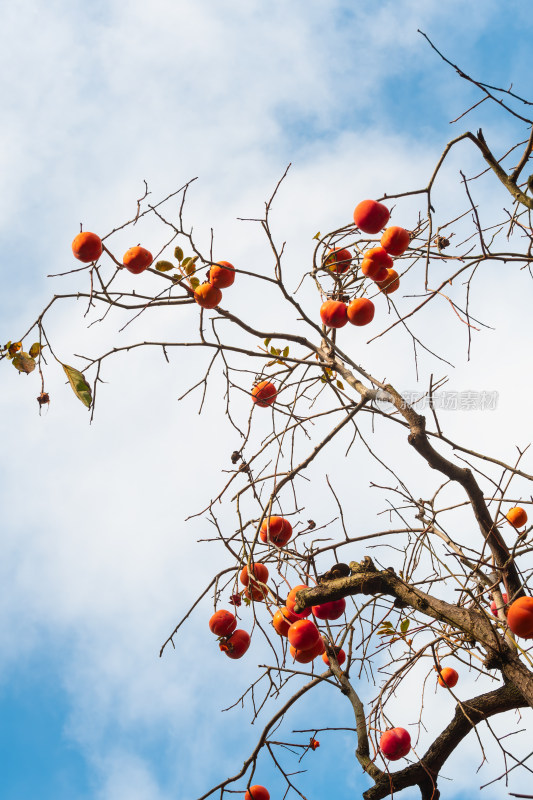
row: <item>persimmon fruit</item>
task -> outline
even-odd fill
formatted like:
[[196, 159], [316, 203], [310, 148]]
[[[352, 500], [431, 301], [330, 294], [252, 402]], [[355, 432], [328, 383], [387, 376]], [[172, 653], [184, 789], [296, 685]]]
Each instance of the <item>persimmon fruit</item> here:
[[438, 683], [443, 687], [453, 688], [457, 684], [459, 676], [458, 672], [454, 669], [450, 667], [445, 667], [440, 671], [438, 679]]
[[244, 566], [240, 574], [239, 580], [243, 586], [247, 587], [251, 581], [252, 585], [256, 585], [257, 582], [264, 583], [268, 580], [269, 575], [269, 571], [267, 567], [261, 563], [252, 563], [250, 573], [247, 565]]
[[272, 624], [277, 633], [281, 636], [287, 637], [288, 631], [293, 622], [295, 622], [298, 618], [297, 616], [288, 611], [287, 607], [282, 607], [276, 611], [272, 620]]
[[296, 613], [294, 610], [296, 603], [296, 595], [299, 591], [304, 589], [308, 589], [309, 587], [305, 585], [299, 585], [291, 589], [287, 597], [286, 603], [286, 607], [291, 614], [295, 615], [298, 619], [302, 619], [309, 616], [311, 613], [311, 607], [305, 608], [302, 612]]
[[221, 289], [227, 288], [233, 284], [235, 279], [235, 269], [233, 265], [226, 261], [222, 261], [210, 267], [208, 280], [211, 285]]
[[382, 753], [388, 760], [395, 761], [407, 755], [411, 748], [411, 738], [409, 732], [401, 727], [386, 730], [382, 735], [380, 739], [379, 746]]
[[299, 663], [306, 664], [304, 663], [309, 663], [319, 656], [323, 654], [325, 650], [325, 646], [321, 636], [313, 647], [304, 650], [295, 648], [292, 644], [290, 647], [290, 653], [293, 659]]
[[[490, 605], [490, 609], [493, 615], [497, 617], [498, 615], [498, 611], [497, 606], [495, 601], [493, 600]], [[508, 601], [508, 597], [507, 593], [502, 593], [502, 598], [505, 605], [506, 605]]]
[[260, 539], [266, 544], [270, 538], [271, 543], [278, 547], [286, 546], [292, 535], [292, 526], [288, 520], [279, 516], [270, 516], [268, 520], [264, 520], [261, 526], [260, 533]]
[[212, 309], [219, 305], [222, 299], [222, 293], [220, 289], [209, 283], [203, 283], [194, 290], [194, 298], [196, 303], [205, 309]]
[[354, 298], [348, 306], [347, 313], [348, 321], [355, 326], [363, 326], [370, 323], [374, 317], [375, 309], [374, 303], [369, 298]]
[[380, 290], [381, 291], [388, 295], [394, 292], [399, 288], [400, 282], [398, 274], [395, 269], [389, 268], [387, 271], [387, 277], [382, 280], [376, 281], [377, 284]]
[[250, 635], [245, 631], [241, 629], [237, 629], [219, 645], [221, 651], [223, 651], [230, 659], [239, 659], [245, 654], [249, 647], [251, 642]]
[[332, 271], [338, 274], [342, 274], [348, 271], [351, 265], [352, 255], [348, 249], [341, 249], [333, 247], [327, 254], [324, 265]]
[[356, 207], [353, 214], [354, 223], [362, 232], [370, 234], [376, 234], [384, 228], [390, 217], [390, 212], [386, 206], [374, 200], [362, 200]]
[[[342, 648], [335, 646], [336, 655], [337, 661], [340, 667], [345, 661], [346, 659], [346, 653]], [[322, 656], [323, 661], [327, 666], [331, 665], [326, 651]]]
[[508, 608], [507, 616], [507, 620], [509, 627], [514, 634], [523, 638], [528, 638], [533, 636], [533, 597], [523, 596], [514, 601]]
[[324, 325], [329, 328], [341, 328], [345, 326], [348, 321], [346, 304], [340, 301], [333, 300], [329, 299], [323, 303], [320, 309], [320, 316]]
[[264, 601], [268, 593], [267, 587], [262, 587], [258, 585], [250, 585], [245, 589], [244, 593], [245, 597], [251, 600], [258, 602]]
[[346, 606], [346, 602], [344, 598], [339, 598], [341, 599], [326, 602], [312, 607], [312, 612], [317, 619], [326, 620], [330, 620], [332, 621], [338, 619], [344, 613]]
[[517, 506], [510, 509], [507, 513], [506, 517], [507, 519], [513, 527], [518, 528], [523, 527], [527, 523], [528, 517], [526, 511], [522, 508]]
[[72, 251], [75, 258], [85, 263], [89, 263], [98, 259], [103, 251], [103, 246], [100, 237], [95, 233], [86, 231], [78, 234], [74, 239], [72, 243]]
[[291, 645], [297, 650], [309, 650], [316, 647], [320, 639], [320, 634], [318, 628], [312, 620], [306, 619], [299, 619], [290, 626], [287, 637]]
[[387, 251], [381, 246], [376, 247], [366, 250], [363, 254], [363, 261], [369, 260], [380, 266], [388, 268], [392, 267], [393, 263], [393, 260]]
[[152, 254], [146, 249], [140, 246], [136, 246], [129, 249], [123, 256], [123, 264], [126, 269], [133, 274], [139, 274], [146, 270], [152, 263], [153, 259]]
[[381, 265], [370, 259], [363, 259], [360, 268], [363, 275], [379, 283], [380, 282], [386, 280], [388, 273], [388, 267]]
[[264, 786], [260, 785], [254, 785], [249, 788], [245, 793], [244, 800], [270, 800], [270, 795], [268, 791]]
[[252, 401], [260, 407], [267, 407], [271, 405], [275, 402], [277, 395], [277, 388], [269, 381], [265, 380], [255, 385], [252, 390]]
[[393, 226], [386, 228], [382, 235], [380, 242], [381, 246], [392, 256], [400, 256], [407, 250], [410, 240], [410, 233], [405, 229], [399, 226]]
[[209, 621], [209, 627], [212, 633], [220, 637], [226, 637], [232, 634], [235, 630], [237, 626], [237, 621], [235, 615], [228, 610], [220, 609], [213, 614]]

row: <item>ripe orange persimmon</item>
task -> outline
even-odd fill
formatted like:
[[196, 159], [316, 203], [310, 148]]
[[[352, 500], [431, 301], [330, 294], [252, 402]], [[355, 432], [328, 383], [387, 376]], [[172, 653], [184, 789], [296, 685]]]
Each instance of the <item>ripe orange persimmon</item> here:
[[311, 613], [311, 608], [309, 607], [305, 608], [302, 612], [296, 613], [294, 610], [296, 602], [295, 598], [298, 591], [311, 588], [305, 585], [299, 585], [291, 589], [287, 597], [286, 604], [288, 611], [299, 619], [302, 619], [309, 616]]
[[136, 246], [129, 249], [123, 256], [123, 264], [127, 270], [134, 274], [140, 274], [150, 266], [153, 260], [152, 254], [146, 249], [140, 246]]
[[210, 267], [208, 280], [211, 285], [221, 289], [227, 288], [233, 284], [235, 279], [235, 270], [232, 264], [226, 261], [222, 261]]
[[320, 309], [320, 315], [323, 323], [326, 327], [333, 328], [340, 328], [345, 326], [348, 322], [347, 311], [347, 306], [342, 302], [329, 299], [323, 303]]
[[325, 620], [336, 620], [344, 613], [346, 606], [346, 602], [344, 598], [339, 598], [341, 599], [326, 602], [312, 607], [312, 612], [318, 619]]
[[80, 232], [74, 239], [72, 243], [72, 250], [73, 254], [76, 258], [84, 263], [89, 263], [98, 259], [102, 253], [103, 247], [101, 239], [97, 234], [90, 232]]
[[299, 663], [309, 663], [319, 656], [323, 654], [325, 650], [325, 644], [320, 636], [318, 642], [311, 648], [303, 650], [301, 649], [296, 649], [292, 644], [290, 647], [290, 653], [293, 659]]
[[380, 266], [388, 268], [392, 267], [393, 263], [393, 260], [386, 250], [381, 245], [367, 250], [363, 253], [363, 261], [369, 260]]
[[293, 622], [295, 622], [298, 618], [297, 616], [288, 611], [287, 607], [282, 607], [275, 612], [272, 622], [274, 628], [279, 635], [286, 637], [289, 629]]
[[457, 684], [459, 676], [458, 672], [454, 668], [446, 667], [441, 670], [438, 678], [438, 682], [441, 686], [446, 687], [453, 688]]
[[222, 609], [215, 612], [209, 620], [209, 625], [211, 632], [220, 637], [227, 637], [235, 631], [237, 624], [236, 616], [229, 611]]
[[395, 269], [387, 269], [387, 276], [384, 280], [376, 281], [380, 290], [388, 295], [389, 294], [395, 292], [399, 288], [400, 282], [398, 274]]
[[264, 786], [258, 785], [254, 785], [249, 788], [245, 793], [244, 800], [270, 800], [270, 794]]
[[[340, 667], [345, 661], [346, 659], [346, 653], [342, 648], [335, 646], [337, 661]], [[329, 667], [330, 663], [327, 653], [328, 652], [324, 652], [322, 658], [325, 664]]]
[[387, 267], [378, 264], [370, 259], [364, 259], [361, 263], [361, 272], [367, 277], [377, 282], [380, 282], [386, 280], [388, 273]]
[[297, 650], [309, 650], [316, 647], [320, 639], [320, 634], [318, 629], [314, 622], [308, 619], [299, 619], [290, 626], [287, 637], [291, 645]]
[[252, 563], [250, 574], [247, 565], [245, 565], [240, 574], [240, 581], [246, 588], [251, 580], [252, 584], [256, 586], [257, 582], [264, 583], [268, 580], [269, 575], [269, 571], [267, 567], [260, 563]]
[[222, 299], [222, 293], [220, 289], [208, 283], [204, 283], [198, 286], [194, 292], [194, 298], [198, 305], [205, 309], [212, 309], [219, 305]]
[[512, 507], [507, 513], [506, 517], [507, 519], [513, 527], [518, 528], [522, 527], [527, 523], [528, 517], [526, 512], [523, 508], [519, 507]]
[[258, 602], [264, 601], [268, 593], [267, 587], [262, 587], [258, 585], [250, 585], [245, 589], [244, 593], [245, 597], [251, 600]]
[[509, 627], [514, 634], [523, 638], [528, 638], [533, 636], [533, 597], [523, 596], [514, 601], [508, 608], [507, 616], [507, 620]]
[[272, 516], [262, 522], [260, 533], [260, 538], [266, 544], [270, 538], [271, 543], [278, 547], [281, 547], [288, 543], [292, 535], [292, 527], [289, 521], [282, 517], [276, 516]]
[[271, 405], [275, 402], [277, 394], [276, 387], [270, 381], [265, 380], [255, 385], [252, 390], [252, 399], [253, 403], [261, 407], [267, 407]]
[[[498, 616], [498, 612], [496, 603], [493, 599], [490, 606], [490, 609], [493, 615], [497, 617]], [[502, 593], [502, 598], [505, 605], [508, 601], [508, 597], [507, 593]]]
[[392, 226], [387, 228], [383, 233], [380, 242], [381, 246], [392, 256], [400, 256], [407, 250], [410, 240], [410, 233], [405, 229], [398, 226]]
[[328, 253], [325, 260], [324, 265], [332, 271], [338, 274], [342, 274], [348, 271], [351, 265], [352, 255], [348, 249], [340, 249], [333, 247]]
[[348, 306], [347, 313], [348, 321], [352, 324], [358, 326], [362, 326], [370, 323], [374, 317], [375, 307], [372, 301], [367, 298], [354, 298]]
[[233, 634], [220, 643], [219, 647], [230, 659], [239, 659], [245, 654], [250, 645], [251, 640], [249, 634], [245, 631], [240, 629], [236, 629]]
[[355, 208], [353, 216], [355, 225], [364, 233], [375, 234], [382, 230], [387, 223], [390, 217], [390, 213], [387, 207], [377, 201], [371, 200], [363, 200]]
[[406, 756], [411, 748], [411, 737], [407, 730], [397, 727], [384, 732], [380, 738], [379, 747], [384, 756], [390, 760], [394, 761]]

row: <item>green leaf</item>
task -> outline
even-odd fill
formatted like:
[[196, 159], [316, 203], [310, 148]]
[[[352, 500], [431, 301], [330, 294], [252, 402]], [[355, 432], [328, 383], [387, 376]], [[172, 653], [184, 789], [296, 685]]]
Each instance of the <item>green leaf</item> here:
[[341, 389], [342, 391], [344, 388], [344, 387], [343, 383], [339, 380], [337, 380], [336, 383], [337, 388]]
[[187, 264], [185, 266], [185, 262], [183, 262], [182, 267], [184, 268], [187, 275], [193, 275], [195, 272], [195, 264], [193, 259], [189, 259]]
[[91, 406], [92, 398], [91, 390], [83, 374], [77, 370], [67, 365], [63, 364], [62, 365], [71, 386], [76, 395], [84, 405], [88, 408]]
[[388, 621], [384, 621], [381, 623], [381, 627], [384, 627], [392, 629], [393, 627], [393, 626], [392, 622]]
[[289, 346], [286, 346], [283, 350], [282, 354], [285, 359], [288, 356], [289, 352]]
[[174, 256], [180, 263], [183, 259], [184, 254], [182, 248], [178, 246], [179, 247], [176, 247], [174, 252]]
[[41, 351], [41, 345], [37, 342], [33, 344], [32, 345], [29, 351], [29, 355], [33, 358], [37, 357]]
[[195, 277], [191, 277], [190, 280], [190, 284], [193, 289], [196, 289], [200, 284], [200, 282], [199, 278]]
[[268, 347], [269, 343], [270, 345], [271, 338], [269, 337], [264, 340], [264, 343], [265, 347]]
[[409, 628], [410, 624], [410, 620], [408, 619], [404, 619], [401, 623], [400, 628], [401, 634], [405, 634]]
[[279, 356], [281, 352], [281, 350], [272, 346], [270, 349], [270, 354], [275, 356]]
[[30, 374], [34, 370], [36, 365], [34, 359], [27, 353], [22, 351], [13, 356], [12, 363], [16, 368], [19, 372], [23, 372], [26, 374]]
[[174, 265], [170, 262], [165, 260], [161, 260], [157, 262], [156, 261], [155, 268], [156, 270], [162, 272], [167, 272], [173, 269], [174, 269]]
[[320, 378], [321, 382], [326, 383], [327, 381], [327, 379], [323, 374]]
[[183, 259], [181, 263], [181, 265], [184, 269], [191, 261], [191, 257], [186, 257], [188, 258]]
[[321, 236], [320, 232], [316, 232], [318, 233], [312, 238], [315, 240], [320, 240]]

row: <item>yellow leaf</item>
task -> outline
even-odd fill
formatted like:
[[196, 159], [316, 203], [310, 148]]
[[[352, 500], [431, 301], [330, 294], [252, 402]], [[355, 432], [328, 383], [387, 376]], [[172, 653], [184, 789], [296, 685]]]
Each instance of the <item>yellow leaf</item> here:
[[63, 368], [66, 374], [70, 384], [75, 394], [88, 409], [91, 405], [92, 399], [91, 390], [83, 374], [77, 370], [67, 365], [63, 364]]
[[36, 341], [31, 347], [29, 351], [29, 355], [33, 358], [37, 357], [41, 351], [41, 345], [37, 342]]

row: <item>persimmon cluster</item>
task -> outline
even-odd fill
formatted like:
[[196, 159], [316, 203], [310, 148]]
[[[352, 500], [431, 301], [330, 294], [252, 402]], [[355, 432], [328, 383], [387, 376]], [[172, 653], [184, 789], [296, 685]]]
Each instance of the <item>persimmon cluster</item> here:
[[[379, 246], [367, 249], [364, 253], [360, 268], [362, 274], [373, 281], [381, 291], [388, 295], [398, 290], [400, 282], [398, 274], [393, 267], [393, 256], [400, 256], [407, 250], [410, 240], [410, 232], [400, 226], [390, 226], [383, 232]], [[341, 300], [329, 299], [322, 304], [320, 314], [323, 324], [330, 328], [342, 328], [349, 322], [356, 326], [364, 326], [372, 321], [375, 311], [374, 303], [367, 297], [356, 297], [348, 305]], [[373, 200], [364, 200], [357, 205], [354, 211], [354, 223], [363, 233], [376, 234], [384, 228], [391, 214], [385, 205]], [[348, 272], [352, 264], [352, 253], [346, 248], [339, 249], [334, 247], [327, 254], [324, 266], [338, 275]]]
[[[339, 619], [345, 612], [346, 601], [342, 599], [328, 602], [305, 609], [301, 612], [296, 612], [296, 595], [300, 590], [310, 588], [304, 585], [297, 585], [289, 591], [285, 604], [272, 613], [270, 609], [269, 595], [277, 598], [267, 585], [269, 571], [267, 566], [257, 561], [243, 567], [239, 576], [247, 603], [254, 602], [265, 602], [272, 616], [272, 626], [278, 635], [287, 639], [293, 660], [299, 663], [306, 664], [321, 656], [326, 665], [330, 667], [330, 658], [326, 650], [326, 643], [316, 622], [307, 618], [312, 614], [316, 620], [331, 621]], [[244, 631], [237, 630], [237, 619], [232, 612], [223, 609], [216, 612], [211, 618], [209, 624], [211, 631], [220, 637], [220, 649], [232, 658], [240, 658], [248, 649], [251, 637]], [[292, 524], [286, 519], [279, 516], [270, 516], [263, 522], [259, 531], [259, 537], [264, 544], [270, 544], [277, 548], [285, 547], [292, 535]], [[346, 659], [346, 653], [341, 648], [330, 643], [330, 651], [335, 653], [337, 664], [342, 665]], [[231, 602], [240, 607], [240, 595], [232, 595]], [[239, 602], [235, 602], [238, 596]]]
[[[222, 290], [232, 285], [235, 279], [235, 267], [227, 261], [221, 261], [211, 266], [208, 272], [206, 281], [202, 283], [194, 277], [196, 257], [184, 259], [182, 249], [177, 247], [174, 252], [184, 274], [188, 279], [194, 299], [202, 308], [211, 309], [219, 305], [222, 298]], [[84, 263], [96, 262], [102, 254], [104, 248], [101, 238], [93, 232], [82, 232], [73, 239], [72, 250], [75, 257]], [[140, 246], [134, 246], [123, 255], [122, 266], [135, 275], [142, 273], [152, 265], [153, 257], [150, 251]], [[155, 263], [155, 269], [161, 272], [166, 272], [175, 268], [171, 262], [162, 260]]]

